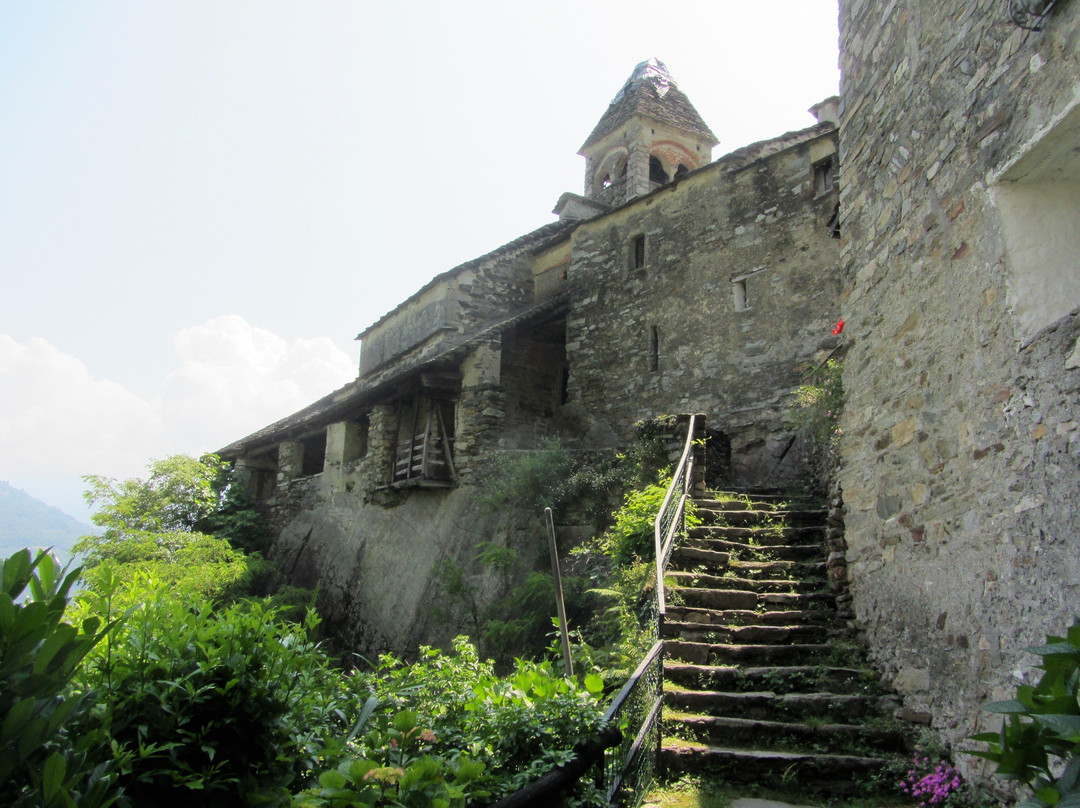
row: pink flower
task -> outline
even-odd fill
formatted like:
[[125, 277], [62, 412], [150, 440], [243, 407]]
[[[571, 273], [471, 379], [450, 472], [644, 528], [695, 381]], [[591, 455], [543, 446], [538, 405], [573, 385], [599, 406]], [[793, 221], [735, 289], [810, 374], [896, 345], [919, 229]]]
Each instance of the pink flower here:
[[832, 331], [832, 335], [838, 335], [842, 333], [845, 325], [845, 321], [842, 317], [835, 325]]

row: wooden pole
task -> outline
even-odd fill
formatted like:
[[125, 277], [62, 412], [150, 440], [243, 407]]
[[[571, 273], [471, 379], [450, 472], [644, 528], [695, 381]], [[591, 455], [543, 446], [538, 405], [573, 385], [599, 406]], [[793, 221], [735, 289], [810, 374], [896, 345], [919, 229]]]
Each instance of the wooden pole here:
[[560, 570], [553, 518], [552, 508], [545, 508], [545, 514], [548, 531], [550, 553], [556, 592], [556, 604], [560, 627], [561, 641], [565, 665], [566, 677], [573, 677], [573, 670], [569, 642], [568, 632]]

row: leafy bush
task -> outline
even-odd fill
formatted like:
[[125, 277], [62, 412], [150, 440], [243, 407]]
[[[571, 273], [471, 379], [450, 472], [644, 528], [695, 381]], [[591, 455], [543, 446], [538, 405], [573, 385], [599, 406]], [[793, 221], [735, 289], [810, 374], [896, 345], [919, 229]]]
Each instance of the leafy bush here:
[[0, 568], [0, 770], [0, 803], [11, 806], [96, 808], [110, 805], [118, 797], [113, 785], [115, 775], [105, 757], [103, 736], [97, 731], [75, 729], [94, 706], [91, 695], [72, 695], [67, 689], [81, 661], [111, 628], [95, 616], [84, 620], [78, 628], [62, 620], [70, 592], [80, 572], [60, 568], [52, 557], [41, 551], [31, 561], [30, 550], [21, 550], [5, 560]]
[[174, 455], [164, 460], [152, 461], [149, 466], [150, 473], [146, 480], [136, 478], [120, 481], [98, 475], [89, 475], [82, 477], [89, 487], [84, 495], [89, 505], [100, 507], [91, 518], [94, 524], [104, 528], [108, 543], [113, 543], [125, 534], [144, 532], [158, 533], [193, 530], [199, 521], [212, 513], [218, 502], [218, 480], [227, 468], [215, 455], [207, 454], [198, 459], [183, 455]]
[[[250, 592], [253, 582], [269, 574], [269, 564], [258, 555], [247, 556], [243, 551], [265, 542], [266, 528], [261, 516], [256, 512], [240, 486], [235, 484], [225, 465], [215, 455], [205, 455], [199, 459], [178, 455], [149, 464], [150, 474], [146, 479], [133, 478], [121, 481], [93, 475], [83, 477], [89, 486], [86, 501], [99, 507], [91, 520], [105, 529], [102, 535], [84, 536], [72, 549], [86, 564], [88, 586], [99, 588], [102, 566], [110, 565], [109, 579], [133, 583], [148, 575], [176, 591], [214, 598], [227, 598]], [[221, 535], [208, 535], [208, 530]]]
[[[297, 796], [297, 805], [439, 805], [431, 791], [439, 781], [454, 793], [446, 804], [462, 805], [465, 798], [487, 796], [491, 802], [517, 790], [573, 757], [575, 746], [596, 737], [601, 727], [602, 710], [597, 700], [604, 684], [598, 675], [589, 674], [582, 685], [556, 675], [550, 664], [518, 661], [512, 674], [501, 679], [490, 661], [482, 661], [466, 637], [455, 639], [453, 655], [422, 647], [419, 660], [408, 667], [392, 655], [384, 655], [366, 681], [379, 706], [371, 719], [375, 728], [356, 736], [341, 764], [319, 777], [321, 787]], [[356, 792], [351, 802], [310, 802], [333, 795], [320, 796], [329, 787]], [[360, 793], [358, 786], [365, 779], [387, 778], [395, 788]], [[414, 782], [406, 778], [411, 766], [423, 760]], [[582, 794], [589, 793], [590, 784], [581, 784]], [[482, 772], [474, 761], [485, 762]]]
[[827, 451], [834, 449], [840, 435], [839, 419], [844, 405], [844, 391], [842, 379], [843, 365], [841, 359], [831, 358], [813, 370], [810, 381], [797, 389], [793, 408], [790, 412], [790, 420], [794, 426], [812, 439], [816, 445]]
[[562, 446], [558, 438], [544, 440], [538, 449], [495, 453], [488, 458], [484, 474], [484, 504], [491, 510], [518, 510], [540, 513], [547, 507], [555, 508], [561, 499], [561, 485], [572, 472], [574, 463], [572, 457]]
[[1075, 620], [1065, 637], [1048, 636], [1046, 645], [1026, 649], [1028, 653], [1041, 656], [1044, 662], [1036, 667], [1044, 672], [1035, 685], [1022, 685], [1017, 688], [1015, 699], [986, 704], [985, 710], [1007, 716], [998, 732], [987, 732], [973, 736], [973, 740], [987, 743], [989, 749], [970, 753], [997, 763], [998, 776], [1029, 786], [1034, 793], [1017, 808], [1074, 808], [1080, 804], [1080, 620]]
[[[618, 566], [653, 559], [655, 555], [655, 543], [654, 522], [671, 482], [670, 473], [662, 472], [655, 483], [632, 491], [626, 495], [623, 506], [614, 514], [614, 522], [596, 542], [593, 548], [607, 556]], [[688, 500], [686, 504], [685, 522], [687, 527], [694, 527], [701, 523], [697, 516], [692, 501]]]
[[[491, 608], [483, 632], [484, 647], [501, 661], [513, 655], [529, 658], [541, 657], [545, 653], [556, 607], [556, 598], [554, 581], [551, 573], [546, 571], [534, 571]], [[565, 574], [562, 578], [564, 603], [569, 626], [579, 623], [591, 605], [591, 597], [587, 591], [587, 580]]]
[[193, 525], [200, 531], [227, 540], [233, 548], [249, 554], [265, 551], [270, 543], [271, 531], [266, 519], [256, 508], [245, 486], [241, 483], [232, 469], [220, 471], [214, 485], [217, 500], [215, 508]]
[[319, 775], [319, 786], [296, 795], [293, 804], [299, 808], [369, 808], [382, 805], [398, 805], [464, 808], [468, 799], [488, 796], [488, 792], [477, 786], [475, 782], [486, 769], [483, 763], [461, 755], [448, 759], [430, 754], [437, 737], [430, 729], [420, 727], [416, 711], [403, 710], [393, 714], [385, 712], [379, 716], [378, 727], [368, 733], [362, 741], [365, 757], [348, 757], [336, 767]]
[[[266, 571], [269, 564], [259, 556], [248, 556], [232, 548], [226, 540], [200, 533], [175, 532], [164, 534], [130, 534], [108, 551], [112, 561], [97, 563], [87, 569], [84, 576], [88, 587], [97, 590], [110, 585], [105, 581], [124, 581], [131, 585], [124, 590], [139, 598], [143, 593], [138, 583], [141, 579], [151, 578], [175, 593], [182, 593], [215, 599], [224, 599], [249, 592], [251, 582]], [[136, 600], [126, 605], [136, 605]]]
[[313, 623], [303, 627], [281, 621], [277, 612], [258, 601], [245, 601], [217, 611], [209, 600], [191, 594], [179, 595], [149, 580], [137, 594], [117, 591], [121, 586], [113, 580], [108, 588], [83, 594], [89, 610], [109, 617], [119, 602], [139, 602], [121, 627], [95, 649], [78, 676], [81, 685], [98, 691], [103, 706], [99, 720], [113, 743], [132, 754], [121, 768], [121, 781], [136, 804], [231, 806], [285, 799], [288, 785], [316, 765], [329, 738], [342, 734], [348, 706], [347, 680], [331, 670], [327, 657], [308, 639]]

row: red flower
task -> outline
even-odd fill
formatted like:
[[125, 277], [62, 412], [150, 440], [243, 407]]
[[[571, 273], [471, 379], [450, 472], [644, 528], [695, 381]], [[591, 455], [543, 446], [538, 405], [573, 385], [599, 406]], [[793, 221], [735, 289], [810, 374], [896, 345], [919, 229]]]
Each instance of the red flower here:
[[837, 335], [841, 334], [845, 326], [845, 322], [842, 317], [835, 325], [832, 331], [832, 335]]

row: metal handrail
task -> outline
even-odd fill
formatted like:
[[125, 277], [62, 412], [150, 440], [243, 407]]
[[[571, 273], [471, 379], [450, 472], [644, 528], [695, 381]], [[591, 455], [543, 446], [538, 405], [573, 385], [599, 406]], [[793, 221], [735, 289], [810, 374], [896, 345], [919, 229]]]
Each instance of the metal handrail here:
[[[657, 632], [658, 638], [664, 622], [666, 611], [664, 584], [667, 563], [677, 534], [682, 527], [686, 501], [692, 487], [693, 457], [692, 449], [697, 415], [691, 415], [688, 423], [687, 436], [679, 463], [672, 475], [672, 480], [658, 513], [654, 521], [654, 535], [656, 558], [656, 580]], [[677, 503], [671, 512], [665, 529], [665, 518], [669, 513], [669, 509], [678, 490]]]
[[[603, 789], [608, 805], [619, 805], [616, 799], [622, 790], [629, 789], [635, 794], [650, 781], [659, 753], [659, 727], [663, 705], [664, 643], [660, 636], [665, 610], [663, 578], [675, 539], [684, 523], [686, 502], [693, 485], [693, 441], [696, 429], [696, 416], [691, 414], [687, 427], [687, 436], [682, 454], [654, 523], [654, 533], [657, 569], [655, 639], [650, 649], [614, 699], [602, 718], [605, 736], [597, 784]], [[583, 769], [575, 766], [575, 770], [531, 785], [495, 806], [549, 805], [555, 792], [567, 787], [579, 777]], [[655, 740], [654, 754], [647, 758], [641, 757], [648, 749], [651, 739]]]
[[[676, 537], [684, 525], [686, 503], [693, 486], [693, 442], [696, 431], [697, 415], [690, 415], [686, 439], [680, 459], [672, 475], [672, 479], [654, 522], [654, 539], [656, 555], [656, 614], [654, 644], [612, 703], [604, 717], [605, 725], [626, 729], [622, 743], [605, 757], [602, 779], [608, 801], [612, 804], [617, 793], [623, 788], [630, 773], [638, 770], [637, 761], [659, 723], [663, 698], [663, 657], [664, 645], [661, 636], [666, 607], [664, 587], [664, 575]], [[625, 717], [632, 709], [636, 714]]]
[[[603, 716], [603, 725], [623, 730], [623, 724], [628, 731], [622, 733], [621, 742], [605, 755], [601, 775], [607, 803], [611, 804], [641, 752], [649, 735], [658, 722], [662, 706], [663, 664], [663, 641], [657, 640], [617, 695]], [[650, 681], [649, 674], [655, 670], [654, 680]], [[626, 715], [632, 711], [638, 715]], [[637, 724], [636, 732], [631, 728]], [[652, 684], [652, 692], [647, 691]]]

